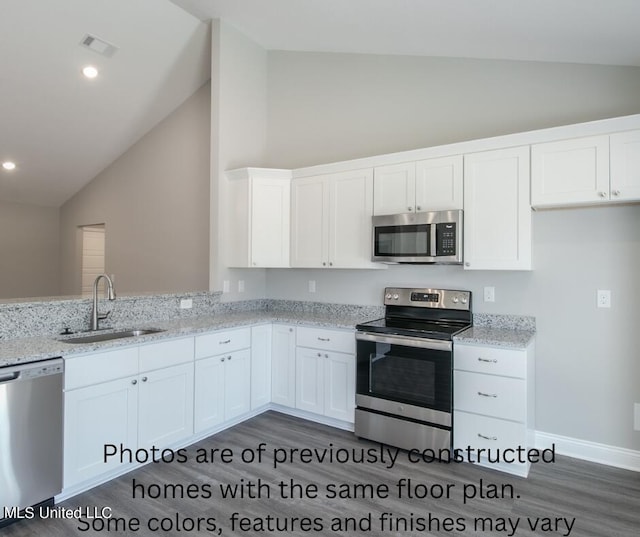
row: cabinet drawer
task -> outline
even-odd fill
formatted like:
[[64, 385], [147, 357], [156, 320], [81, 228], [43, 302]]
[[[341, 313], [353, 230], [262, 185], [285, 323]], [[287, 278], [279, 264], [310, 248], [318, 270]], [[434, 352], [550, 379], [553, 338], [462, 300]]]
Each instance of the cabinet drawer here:
[[129, 347], [127, 348], [97, 353], [65, 359], [65, 391], [138, 374], [138, 347]]
[[141, 372], [159, 369], [193, 361], [194, 357], [194, 337], [177, 339], [142, 345], [139, 350], [140, 368]]
[[458, 370], [463, 370], [488, 374], [522, 378], [526, 378], [526, 365], [527, 354], [526, 350], [516, 349], [510, 349], [469, 345], [454, 344], [454, 368]]
[[197, 359], [235, 351], [245, 348], [249, 348], [251, 345], [250, 327], [240, 329], [226, 330], [198, 336], [195, 339], [195, 358]]
[[527, 438], [526, 429], [524, 424], [507, 421], [463, 412], [454, 411], [454, 445], [456, 449], [465, 449], [469, 446], [475, 449], [482, 448], [516, 449], [520, 446], [527, 447]]
[[297, 345], [300, 346], [332, 351], [347, 353], [355, 353], [355, 337], [354, 332], [346, 330], [343, 331], [317, 328], [299, 327], [297, 330], [296, 339]]
[[454, 409], [522, 422], [526, 421], [526, 404], [527, 396], [525, 380], [458, 371], [454, 371]]

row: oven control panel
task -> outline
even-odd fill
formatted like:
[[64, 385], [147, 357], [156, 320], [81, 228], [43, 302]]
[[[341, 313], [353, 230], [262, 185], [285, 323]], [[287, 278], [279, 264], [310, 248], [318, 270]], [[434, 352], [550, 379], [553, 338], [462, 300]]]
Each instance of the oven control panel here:
[[386, 288], [384, 296], [384, 305], [390, 305], [407, 306], [433, 308], [453, 309], [469, 311], [471, 308], [471, 292], [464, 290], [451, 290], [424, 288]]

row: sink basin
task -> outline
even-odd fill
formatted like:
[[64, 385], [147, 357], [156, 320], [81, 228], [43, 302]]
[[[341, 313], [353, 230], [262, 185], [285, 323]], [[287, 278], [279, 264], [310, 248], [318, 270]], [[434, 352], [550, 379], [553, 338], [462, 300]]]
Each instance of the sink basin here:
[[165, 331], [161, 329], [150, 328], [146, 329], [130, 329], [104, 333], [93, 333], [90, 335], [81, 336], [70, 338], [60, 339], [62, 342], [75, 344], [90, 343], [106, 341], [117, 339], [137, 337], [139, 336], [157, 333]]

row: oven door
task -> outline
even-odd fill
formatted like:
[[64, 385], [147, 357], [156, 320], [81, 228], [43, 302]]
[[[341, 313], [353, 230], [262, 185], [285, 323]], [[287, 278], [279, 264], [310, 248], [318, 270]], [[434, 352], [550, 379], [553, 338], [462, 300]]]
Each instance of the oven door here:
[[387, 335], [360, 332], [356, 334], [357, 344], [357, 363], [356, 402], [358, 407], [378, 412], [446, 427], [451, 427], [452, 399], [452, 345], [450, 341], [444, 341], [393, 335]]

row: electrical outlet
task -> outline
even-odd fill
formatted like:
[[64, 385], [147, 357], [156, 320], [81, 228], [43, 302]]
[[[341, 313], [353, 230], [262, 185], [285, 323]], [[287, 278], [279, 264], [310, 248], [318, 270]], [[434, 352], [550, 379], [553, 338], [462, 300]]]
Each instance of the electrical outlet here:
[[639, 431], [640, 431], [640, 403], [635, 403], [634, 406], [634, 430]]
[[597, 308], [611, 308], [611, 290], [597, 290]]
[[193, 300], [190, 298], [186, 299], [181, 299], [180, 302], [180, 309], [191, 309], [193, 306]]
[[308, 292], [313, 293], [317, 292], [316, 291], [316, 281], [314, 280], [309, 280], [308, 283]]
[[230, 281], [228, 280], [224, 280], [223, 283], [223, 293], [229, 293], [230, 291]]
[[484, 287], [484, 302], [495, 302], [495, 287], [491, 286], [486, 286], [488, 287]]
[[241, 293], [245, 292], [245, 281], [243, 280], [239, 280], [238, 283], [238, 292]]

